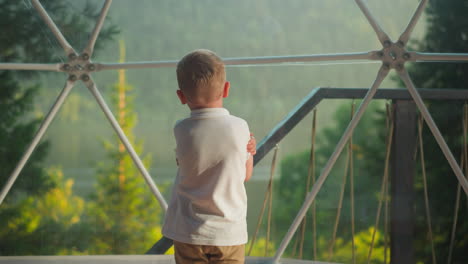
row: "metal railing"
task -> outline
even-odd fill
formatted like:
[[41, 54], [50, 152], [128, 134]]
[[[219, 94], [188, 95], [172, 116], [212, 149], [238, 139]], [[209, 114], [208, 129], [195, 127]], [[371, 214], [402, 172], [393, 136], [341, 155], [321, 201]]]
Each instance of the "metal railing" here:
[[[257, 146], [257, 153], [254, 157], [254, 167], [285, 137], [315, 108], [323, 101], [329, 99], [363, 99], [366, 95], [369, 89], [361, 88], [340, 88], [318, 87], [311, 90], [307, 96], [306, 96], [259, 142]], [[468, 90], [460, 89], [418, 89], [421, 98], [425, 100], [437, 100], [441, 101], [454, 100], [468, 100]], [[373, 97], [374, 100], [412, 100], [411, 94], [408, 90], [400, 88], [387, 88], [378, 90]], [[170, 239], [163, 237], [148, 250], [147, 254], [163, 254], [171, 247], [173, 243]]]

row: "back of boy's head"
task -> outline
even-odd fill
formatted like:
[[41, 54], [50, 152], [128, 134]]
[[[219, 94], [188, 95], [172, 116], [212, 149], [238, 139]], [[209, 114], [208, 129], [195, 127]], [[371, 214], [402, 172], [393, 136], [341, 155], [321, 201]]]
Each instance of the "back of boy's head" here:
[[212, 102], [222, 96], [224, 84], [226, 80], [225, 68], [222, 59], [213, 52], [205, 49], [200, 49], [191, 52], [182, 58], [177, 65], [177, 78], [179, 87], [182, 91], [189, 102], [196, 104], [200, 104]]

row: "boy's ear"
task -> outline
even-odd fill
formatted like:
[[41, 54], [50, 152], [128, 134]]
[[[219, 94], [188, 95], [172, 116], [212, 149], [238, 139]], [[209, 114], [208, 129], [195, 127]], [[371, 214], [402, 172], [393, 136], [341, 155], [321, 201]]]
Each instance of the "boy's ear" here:
[[187, 102], [187, 100], [185, 96], [181, 90], [177, 90], [176, 92], [179, 99], [182, 104], [186, 104]]
[[228, 97], [230, 88], [230, 82], [226, 81], [224, 85], [223, 92], [223, 98], [224, 98]]

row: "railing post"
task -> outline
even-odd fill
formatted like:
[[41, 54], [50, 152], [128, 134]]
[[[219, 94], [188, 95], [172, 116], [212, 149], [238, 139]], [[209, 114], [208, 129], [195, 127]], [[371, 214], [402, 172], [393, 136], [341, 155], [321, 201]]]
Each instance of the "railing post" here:
[[394, 122], [394, 130], [392, 152], [391, 194], [391, 207], [390, 211], [391, 219], [390, 245], [391, 251], [390, 255], [392, 264], [415, 264], [413, 244], [414, 236], [414, 183], [415, 161], [414, 156], [416, 148], [416, 125], [417, 121], [416, 114], [416, 104], [411, 100], [393, 100]]

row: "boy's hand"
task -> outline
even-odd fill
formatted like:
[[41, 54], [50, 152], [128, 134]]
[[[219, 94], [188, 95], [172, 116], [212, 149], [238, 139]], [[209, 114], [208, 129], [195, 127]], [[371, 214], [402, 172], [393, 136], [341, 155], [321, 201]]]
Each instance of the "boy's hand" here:
[[247, 152], [249, 152], [252, 156], [256, 154], [256, 141], [252, 133], [250, 133], [250, 139], [247, 145]]

